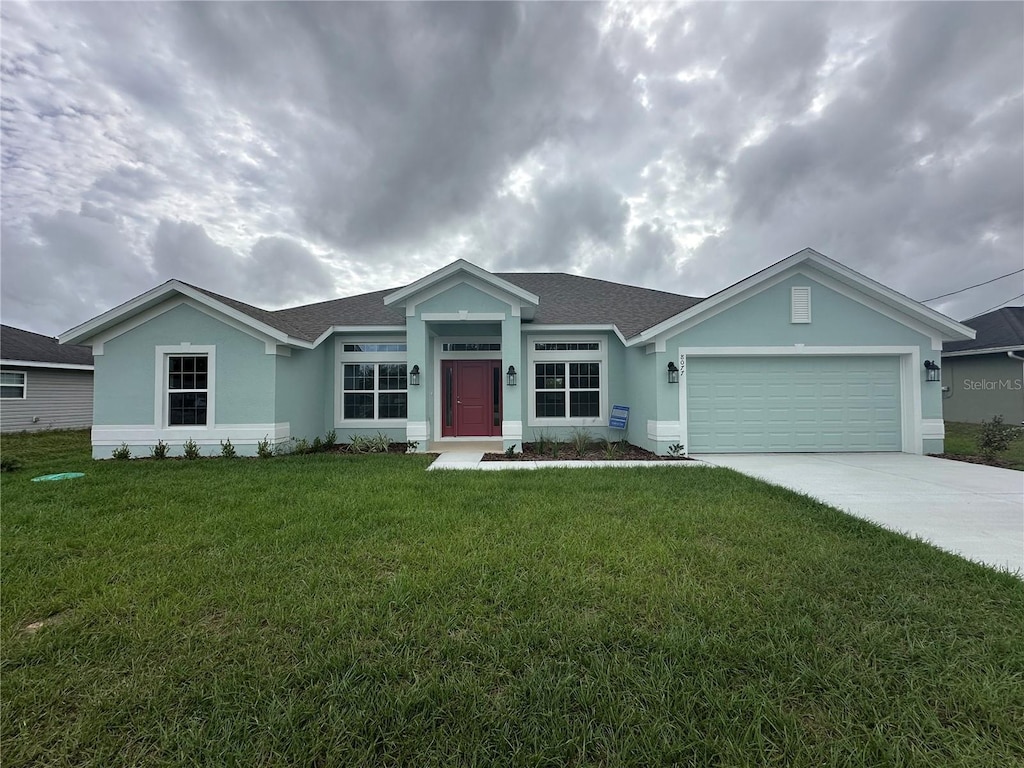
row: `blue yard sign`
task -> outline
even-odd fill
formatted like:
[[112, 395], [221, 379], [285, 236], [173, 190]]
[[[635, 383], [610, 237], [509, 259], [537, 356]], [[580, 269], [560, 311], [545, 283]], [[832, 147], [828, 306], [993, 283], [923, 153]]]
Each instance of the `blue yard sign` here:
[[629, 406], [613, 405], [611, 411], [609, 427], [615, 429], [619, 429], [626, 430], [629, 416]]

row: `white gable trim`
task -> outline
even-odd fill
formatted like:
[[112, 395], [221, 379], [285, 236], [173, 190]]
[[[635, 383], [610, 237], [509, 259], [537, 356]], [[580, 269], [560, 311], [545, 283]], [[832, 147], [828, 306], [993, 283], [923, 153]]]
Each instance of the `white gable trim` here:
[[132, 330], [169, 311], [183, 305], [187, 306], [265, 343], [265, 354], [279, 354], [283, 351], [276, 338], [271, 337], [256, 330], [252, 326], [222, 315], [216, 310], [185, 296], [178, 296], [177, 299], [171, 298], [161, 304], [137, 313], [120, 323], [91, 337], [94, 356], [103, 356], [105, 343]]
[[407, 299], [427, 289], [433, 285], [456, 275], [461, 272], [473, 277], [508, 295], [516, 297], [523, 302], [536, 306], [539, 302], [539, 297], [463, 259], [460, 259], [384, 297], [384, 302], [386, 306], [403, 303]]
[[[224, 322], [234, 321], [235, 327], [264, 340], [268, 337], [276, 342], [312, 349], [313, 344], [290, 337], [285, 333], [227, 305], [177, 280], [171, 280], [62, 334], [58, 339], [61, 344], [91, 343], [96, 345], [96, 339], [105, 331], [118, 328], [124, 323], [128, 328], [137, 327], [140, 323], [130, 323], [133, 318], [176, 294], [186, 297], [195, 303], [189, 305]], [[102, 351], [102, 342], [125, 332], [119, 330], [100, 339], [99, 346]]]
[[805, 263], [811, 264], [826, 278], [830, 275], [854, 289], [859, 300], [867, 305], [866, 299], [875, 299], [876, 306], [888, 305], [890, 317], [909, 325], [909, 320], [916, 320], [918, 327], [924, 326], [930, 329], [927, 333], [928, 337], [949, 340], [974, 339], [974, 330], [939, 313], [808, 248], [801, 251], [725, 289], [694, 306], [642, 332], [627, 343], [628, 347], [647, 342], [669, 331], [673, 335], [706, 319], [750, 296], [784, 279], [793, 268]]
[[1024, 345], [1020, 344], [1006, 346], [982, 348], [958, 351], [946, 352], [942, 352], [942, 357], [952, 357], [969, 356], [1010, 352], [1018, 352], [1024, 350]]

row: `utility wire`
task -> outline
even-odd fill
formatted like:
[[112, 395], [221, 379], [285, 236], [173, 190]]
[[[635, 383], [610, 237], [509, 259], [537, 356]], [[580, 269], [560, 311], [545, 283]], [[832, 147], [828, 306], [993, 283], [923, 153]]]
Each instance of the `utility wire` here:
[[957, 294], [991, 283], [1004, 278], [1024, 272], [1024, 268], [1022, 268], [1010, 273], [1005, 274], [987, 281], [980, 283], [955, 291], [928, 299], [923, 300], [922, 303], [926, 303]]
[[977, 314], [970, 319], [980, 316], [999, 308], [1008, 303], [1014, 301], [1018, 299], [1024, 298], [1024, 293], [1023, 293], [1000, 303], [988, 309], [983, 312]]

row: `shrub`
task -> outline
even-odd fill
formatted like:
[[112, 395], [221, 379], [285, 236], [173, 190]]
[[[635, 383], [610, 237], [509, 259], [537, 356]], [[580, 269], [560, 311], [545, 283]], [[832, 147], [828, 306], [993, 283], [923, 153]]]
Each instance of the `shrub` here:
[[412, 454], [416, 453], [418, 448], [419, 442], [410, 440], [406, 444], [406, 453]]
[[506, 458], [511, 459], [515, 457], [516, 453], [516, 446], [517, 445], [513, 444], [506, 448], [504, 452]]
[[336, 445], [336, 431], [332, 429], [327, 432], [325, 437], [323, 441], [323, 446], [325, 450], [328, 450]]
[[552, 440], [550, 444], [550, 451], [552, 458], [558, 458], [561, 448], [561, 443], [556, 440]]
[[377, 452], [384, 453], [388, 452], [392, 442], [393, 442], [391, 438], [379, 431], [371, 440], [372, 448], [372, 452]]
[[190, 437], [183, 445], [183, 455], [186, 459], [193, 460], [201, 457], [201, 452], [197, 443]]
[[534, 438], [536, 453], [542, 454], [546, 453], [552, 442], [552, 439], [545, 430], [540, 430], [535, 433]]
[[113, 450], [112, 457], [117, 460], [128, 460], [132, 458], [132, 455], [130, 450], [126, 443], [122, 443], [121, 446]]
[[292, 452], [291, 453], [299, 455], [310, 453], [311, 449], [310, 443], [304, 438], [299, 438], [294, 441]]
[[224, 441], [220, 441], [221, 449], [221, 456], [224, 458], [237, 458], [237, 452], [230, 439], [229, 438]]
[[349, 451], [356, 453], [387, 453], [392, 442], [391, 438], [379, 431], [376, 436], [350, 435]]
[[257, 456], [260, 458], [271, 458], [274, 454], [273, 445], [272, 447], [268, 434], [263, 440], [258, 441], [257, 446]]
[[370, 438], [362, 435], [350, 435], [349, 440], [349, 451], [355, 453], [366, 453], [370, 451]]
[[1014, 425], [1004, 424], [1002, 415], [993, 416], [991, 421], [983, 422], [977, 440], [979, 451], [985, 457], [991, 459], [995, 458], [997, 454], [1006, 450], [1017, 434], [1017, 429]]
[[155, 459], [164, 459], [168, 457], [169, 453], [169, 445], [161, 439], [158, 439], [157, 444], [150, 449], [151, 457]]
[[613, 442], [610, 438], [605, 438], [603, 445], [603, 450], [605, 459], [610, 460], [614, 460], [618, 457], [621, 448], [621, 444], [617, 442]]
[[679, 459], [685, 457], [685, 446], [681, 444], [677, 443], [672, 445], [668, 447], [668, 455], [673, 458]]
[[3, 456], [0, 460], [0, 472], [13, 472], [17, 471], [23, 467], [23, 462], [16, 457], [8, 456]]
[[573, 428], [571, 435], [570, 442], [578, 457], [583, 457], [589, 449], [593, 441], [593, 436], [587, 429]]

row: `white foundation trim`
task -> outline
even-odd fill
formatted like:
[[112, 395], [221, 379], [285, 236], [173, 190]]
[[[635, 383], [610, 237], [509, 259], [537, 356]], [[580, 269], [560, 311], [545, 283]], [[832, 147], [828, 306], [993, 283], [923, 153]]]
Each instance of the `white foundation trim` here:
[[220, 441], [229, 439], [236, 444], [257, 442], [266, 438], [273, 442], [280, 442], [290, 438], [290, 422], [283, 423], [251, 424], [223, 424], [212, 428], [191, 426], [159, 428], [147, 425], [97, 425], [92, 428], [92, 446], [119, 446], [122, 442], [129, 445], [142, 444], [152, 444], [162, 440], [172, 446], [179, 446], [191, 439], [199, 445], [219, 445]]
[[523, 421], [502, 421], [502, 438], [506, 440], [522, 440], [523, 436]]
[[944, 423], [943, 419], [924, 419], [922, 422], [922, 439], [944, 439], [945, 436]]
[[406, 423], [406, 434], [407, 440], [420, 442], [428, 440], [429, 430], [429, 422], [425, 421], [411, 421]]
[[680, 438], [680, 421], [663, 421], [647, 420], [647, 435], [650, 440], [661, 442], [671, 441], [676, 443]]

